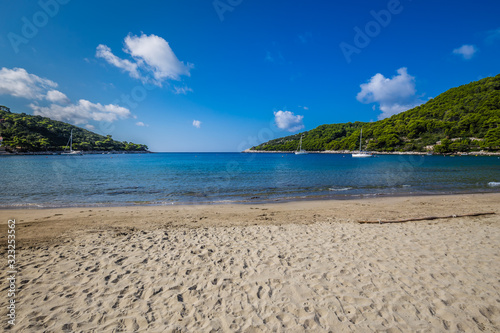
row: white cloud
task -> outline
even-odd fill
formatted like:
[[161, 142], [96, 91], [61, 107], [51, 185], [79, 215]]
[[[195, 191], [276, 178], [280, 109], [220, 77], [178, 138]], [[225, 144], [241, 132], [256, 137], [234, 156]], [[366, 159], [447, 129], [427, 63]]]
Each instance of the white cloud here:
[[465, 60], [471, 59], [478, 50], [474, 45], [469, 45], [465, 44], [458, 48], [453, 50], [453, 53], [462, 56]]
[[66, 104], [70, 103], [70, 101], [67, 96], [63, 93], [59, 91], [55, 90], [49, 90], [46, 95], [46, 99], [51, 102], [56, 103]]
[[187, 87], [180, 87], [174, 86], [174, 93], [177, 94], [182, 94], [186, 95], [189, 92], [193, 92], [193, 90], [191, 88]]
[[142, 122], [136, 122], [136, 125], [142, 127], [147, 127], [150, 126]]
[[47, 107], [42, 107], [38, 105], [31, 103], [30, 106], [33, 110], [35, 115], [39, 115], [61, 121], [66, 121], [77, 125], [81, 124], [85, 124], [90, 120], [112, 122], [121, 119], [129, 118], [131, 115], [130, 111], [126, 108], [113, 104], [103, 105], [99, 103], [93, 103], [82, 98], [77, 104], [72, 104], [64, 106], [53, 104]]
[[0, 94], [8, 95], [35, 100], [42, 100], [47, 98], [47, 92], [57, 87], [57, 83], [47, 79], [41, 78], [33, 74], [29, 74], [24, 68], [18, 68], [10, 69], [3, 67], [0, 71]]
[[95, 126], [91, 125], [92, 124], [89, 124], [85, 125], [85, 129], [86, 127], [87, 129], [92, 131], [95, 130]]
[[415, 82], [415, 78], [407, 73], [407, 68], [404, 67], [397, 70], [398, 75], [396, 75], [391, 78], [387, 78], [383, 75], [379, 73], [375, 75], [366, 83], [360, 85], [361, 90], [356, 97], [358, 101], [366, 104], [373, 103], [378, 103], [379, 107], [382, 112], [377, 119], [383, 119], [412, 108], [423, 103], [416, 95]]
[[189, 63], [185, 64], [176, 57], [169, 44], [165, 39], [155, 35], [145, 35], [137, 36], [129, 34], [124, 40], [125, 46], [123, 51], [129, 54], [134, 59], [131, 61], [126, 59], [122, 59], [113, 54], [110, 48], [102, 44], [97, 47], [96, 57], [102, 58], [111, 64], [128, 72], [131, 77], [138, 79], [145, 83], [152, 83], [161, 86], [165, 80], [174, 80], [179, 81], [182, 76], [190, 76], [190, 70], [194, 66]]
[[170, 79], [179, 80], [181, 75], [190, 75], [189, 69], [193, 67], [189, 63], [187, 66], [182, 62], [178, 60], [169, 45], [169, 43], [159, 36], [153, 35], [148, 36], [143, 33], [140, 37], [131, 35], [128, 35], [125, 39], [126, 49], [129, 54], [136, 59], [145, 61], [152, 69], [154, 75], [157, 80], [161, 81], [168, 78]]
[[290, 132], [294, 132], [304, 128], [303, 121], [303, 115], [294, 115], [294, 113], [289, 111], [285, 111], [279, 110], [281, 111], [274, 112], [276, 126], [279, 128]]
[[192, 125], [197, 128], [200, 128], [202, 123], [201, 121], [197, 120], [193, 120], [193, 121]]
[[[112, 104], [104, 105], [97, 103], [93, 103], [87, 100], [80, 99], [77, 104], [73, 104], [65, 94], [55, 89], [58, 85], [53, 81], [28, 73], [25, 69], [19, 68], [9, 69], [3, 67], [0, 71], [0, 95], [4, 94], [29, 99], [33, 102], [29, 105], [33, 110], [35, 115], [39, 115], [62, 121], [66, 121], [75, 124], [85, 124], [88, 129], [95, 129], [94, 126], [87, 124], [88, 120], [113, 122], [118, 119], [123, 119], [131, 116], [130, 110], [121, 106]], [[40, 106], [37, 101], [47, 101], [51, 103], [49, 106]]]
[[138, 71], [138, 64], [125, 59], [121, 59], [113, 54], [108, 46], [100, 44], [96, 50], [96, 57], [101, 58], [105, 60], [110, 64], [123, 70], [129, 73], [131, 77], [138, 79], [142, 78], [141, 77]]

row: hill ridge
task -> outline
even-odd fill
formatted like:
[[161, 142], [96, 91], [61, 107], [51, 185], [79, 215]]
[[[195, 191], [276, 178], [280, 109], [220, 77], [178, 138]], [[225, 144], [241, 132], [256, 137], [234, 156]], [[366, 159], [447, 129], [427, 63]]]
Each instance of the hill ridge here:
[[129, 152], [136, 151], [149, 151], [146, 145], [123, 141], [124, 142], [117, 141], [112, 139], [111, 135], [103, 136], [82, 128], [61, 121], [53, 120], [47, 117], [30, 115], [23, 113], [12, 113], [8, 107], [0, 105], [0, 136], [3, 140], [0, 144], [5, 150], [13, 152], [32, 152], [55, 151], [61, 151], [68, 148], [67, 143], [73, 129], [73, 149], [85, 151], [125, 151]]
[[363, 145], [367, 150], [379, 152], [419, 152], [432, 151], [437, 153], [464, 152], [479, 149], [490, 151], [500, 151], [500, 75], [490, 77], [449, 89], [419, 106], [384, 119], [374, 122], [353, 122], [321, 125], [311, 130], [272, 140], [253, 147], [246, 151], [296, 151], [301, 134], [303, 136], [302, 148], [311, 151], [329, 151], [344, 150], [353, 151], [358, 149], [360, 131], [363, 127]]

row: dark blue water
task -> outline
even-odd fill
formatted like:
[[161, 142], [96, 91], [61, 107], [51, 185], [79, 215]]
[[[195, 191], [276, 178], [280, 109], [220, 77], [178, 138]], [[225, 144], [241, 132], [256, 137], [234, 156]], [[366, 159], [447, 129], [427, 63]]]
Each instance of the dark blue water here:
[[374, 196], [493, 192], [500, 192], [500, 159], [496, 157], [484, 157], [466, 156], [459, 157], [382, 155], [374, 158], [356, 159], [349, 155], [323, 154], [296, 155], [292, 154], [193, 153], [159, 153], [155, 154], [127, 155], [41, 156], [9, 156], [0, 158], [1, 183], [0, 188], [0, 207], [58, 207], [92, 205], [176, 204], [195, 203], [250, 202], [323, 198], [346, 198]]

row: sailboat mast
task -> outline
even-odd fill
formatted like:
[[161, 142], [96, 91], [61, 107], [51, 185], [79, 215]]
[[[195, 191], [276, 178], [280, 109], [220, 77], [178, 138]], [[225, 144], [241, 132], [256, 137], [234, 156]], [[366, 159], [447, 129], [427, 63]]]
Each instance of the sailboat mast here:
[[73, 130], [71, 130], [70, 141], [70, 153], [72, 150], [72, 134]]

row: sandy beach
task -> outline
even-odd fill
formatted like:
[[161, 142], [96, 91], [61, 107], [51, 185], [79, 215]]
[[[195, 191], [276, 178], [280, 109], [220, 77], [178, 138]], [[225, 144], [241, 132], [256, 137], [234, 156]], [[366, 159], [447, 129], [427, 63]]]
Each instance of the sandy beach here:
[[[22, 210], [0, 210], [2, 260], [7, 261], [7, 219], [16, 219], [16, 259], [17, 265], [16, 332], [370, 332], [499, 332], [500, 326], [500, 194], [378, 198], [357, 200], [308, 201], [268, 204], [86, 208]], [[363, 220], [389, 220], [429, 216], [458, 215], [494, 211], [493, 215], [391, 224], [358, 224]], [[1, 328], [8, 328], [6, 303], [7, 283], [2, 283], [3, 304], [0, 308]], [[6, 282], [6, 268], [0, 272], [0, 279]]]

